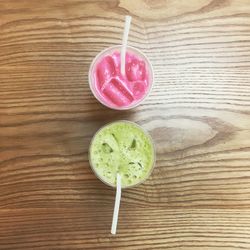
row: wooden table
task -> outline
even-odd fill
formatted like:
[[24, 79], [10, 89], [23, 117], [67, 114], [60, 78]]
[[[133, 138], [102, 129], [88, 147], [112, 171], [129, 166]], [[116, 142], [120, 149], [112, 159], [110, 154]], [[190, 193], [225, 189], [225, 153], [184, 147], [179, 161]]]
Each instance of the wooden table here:
[[[0, 249], [125, 249], [179, 249], [250, 249], [250, 6], [249, 1], [209, 1], [205, 0], [183, 1], [146, 0], [134, 1], [90, 1], [56, 0], [30, 1], [1, 0], [0, 5], [0, 224]], [[123, 192], [118, 232], [117, 236], [110, 236], [110, 230], [115, 192], [96, 179], [89, 166], [87, 154], [90, 140], [97, 129], [108, 122], [124, 118], [136, 122], [150, 132], [155, 142], [157, 151], [157, 163], [153, 174], [144, 184]], [[103, 49], [121, 42], [125, 14], [133, 16], [129, 44], [142, 50], [151, 59], [155, 74], [155, 85], [151, 94], [143, 104], [131, 111], [118, 112], [107, 109], [98, 103], [92, 95], [88, 86], [88, 68], [94, 56]]]

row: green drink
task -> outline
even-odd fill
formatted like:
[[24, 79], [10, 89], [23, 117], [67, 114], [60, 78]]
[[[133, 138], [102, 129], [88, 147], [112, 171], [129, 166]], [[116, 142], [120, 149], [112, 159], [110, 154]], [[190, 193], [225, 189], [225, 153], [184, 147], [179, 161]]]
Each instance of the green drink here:
[[124, 188], [134, 186], [144, 181], [150, 174], [153, 168], [155, 159], [155, 153], [153, 143], [151, 137], [140, 127], [134, 123], [126, 121], [118, 121], [109, 124], [100, 129], [95, 135], [91, 142], [89, 154], [90, 162], [91, 166], [97, 177], [110, 186], [115, 187], [116, 183], [117, 173], [121, 174], [122, 186]]

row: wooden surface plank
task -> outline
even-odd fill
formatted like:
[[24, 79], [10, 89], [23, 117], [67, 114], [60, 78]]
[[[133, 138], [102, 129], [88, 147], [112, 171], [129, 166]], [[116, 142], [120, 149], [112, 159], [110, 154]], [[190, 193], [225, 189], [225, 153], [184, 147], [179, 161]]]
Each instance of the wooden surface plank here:
[[[218, 249], [248, 249], [250, 241], [249, 238], [249, 223], [250, 215], [249, 211], [244, 210], [228, 209], [203, 209], [199, 210], [195, 209], [173, 209], [138, 208], [123, 206], [120, 216], [119, 233], [116, 237], [109, 235], [110, 217], [111, 210], [105, 206], [94, 207], [88, 209], [87, 207], [66, 209], [67, 208], [49, 209], [35, 209], [1, 210], [2, 218], [0, 222], [0, 226], [6, 228], [1, 234], [1, 240], [5, 243], [1, 244], [2, 249], [114, 249]], [[10, 221], [9, 216], [16, 219]]]
[[[206, 0], [196, 1], [76, 1], [46, 1], [10, 1], [2, 0], [0, 4], [0, 175], [0, 249], [250, 249], [250, 209], [250, 6], [248, 1], [210, 1]], [[157, 163], [153, 174], [144, 184], [123, 192], [121, 211], [117, 238], [109, 235], [115, 192], [97, 180], [90, 169], [87, 155], [89, 143], [96, 130], [106, 123], [119, 119], [127, 119], [137, 122], [150, 132], [155, 142], [157, 153]], [[133, 16], [129, 44], [142, 50], [151, 60], [155, 74], [155, 85], [151, 94], [143, 104], [131, 111], [117, 112], [101, 106], [93, 97], [88, 86], [88, 68], [95, 55], [104, 48], [120, 43], [125, 14]]]

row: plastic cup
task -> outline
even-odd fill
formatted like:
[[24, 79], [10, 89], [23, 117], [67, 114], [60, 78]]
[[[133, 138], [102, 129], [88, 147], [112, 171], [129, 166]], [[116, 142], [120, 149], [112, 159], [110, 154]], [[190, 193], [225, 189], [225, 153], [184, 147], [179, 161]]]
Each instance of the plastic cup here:
[[[122, 183], [122, 188], [128, 188], [136, 186], [145, 181], [151, 174], [155, 165], [155, 149], [153, 141], [150, 135], [140, 126], [133, 122], [121, 120], [115, 122], [109, 123], [98, 130], [93, 137], [89, 149], [89, 159], [90, 165], [97, 178], [107, 185], [116, 188], [116, 178], [118, 172], [121, 175]], [[103, 159], [101, 164], [99, 159], [103, 157], [107, 159]], [[119, 135], [119, 131], [122, 131], [122, 135]], [[106, 174], [110, 172], [110, 178]]]
[[[152, 65], [146, 55], [144, 54], [139, 50], [133, 47], [129, 46], [127, 46], [127, 48], [126, 52], [133, 54], [138, 58], [144, 62], [147, 73], [148, 85], [146, 90], [138, 100], [136, 100], [132, 101], [129, 105], [120, 105], [120, 106], [113, 103], [104, 98], [103, 94], [99, 91], [96, 85], [96, 76], [95, 71], [96, 73], [98, 63], [106, 56], [109, 55], [113, 55], [114, 52], [121, 52], [121, 47], [123, 46], [120, 45], [112, 47], [106, 49], [102, 51], [95, 57], [90, 66], [89, 73], [89, 85], [92, 92], [95, 97], [100, 103], [109, 108], [116, 110], [126, 110], [131, 109], [137, 106], [142, 103], [149, 94], [151, 90], [153, 85], [154, 77]], [[121, 97], [121, 102], [123, 101], [122, 98], [124, 97]], [[108, 84], [107, 87], [109, 87]], [[127, 97], [130, 98], [130, 96]]]

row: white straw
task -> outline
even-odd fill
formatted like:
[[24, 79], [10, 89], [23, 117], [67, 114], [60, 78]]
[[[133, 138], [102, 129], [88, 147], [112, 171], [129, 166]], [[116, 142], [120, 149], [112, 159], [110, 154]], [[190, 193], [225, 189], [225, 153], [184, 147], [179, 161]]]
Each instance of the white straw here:
[[121, 54], [121, 74], [124, 75], [125, 75], [125, 61], [126, 49], [127, 45], [128, 37], [130, 26], [131, 20], [131, 16], [126, 16], [124, 30], [122, 43]]
[[119, 173], [117, 175], [117, 181], [116, 194], [114, 210], [113, 215], [113, 219], [112, 223], [111, 234], [116, 234], [116, 231], [118, 219], [119, 211], [121, 196], [121, 177]]

